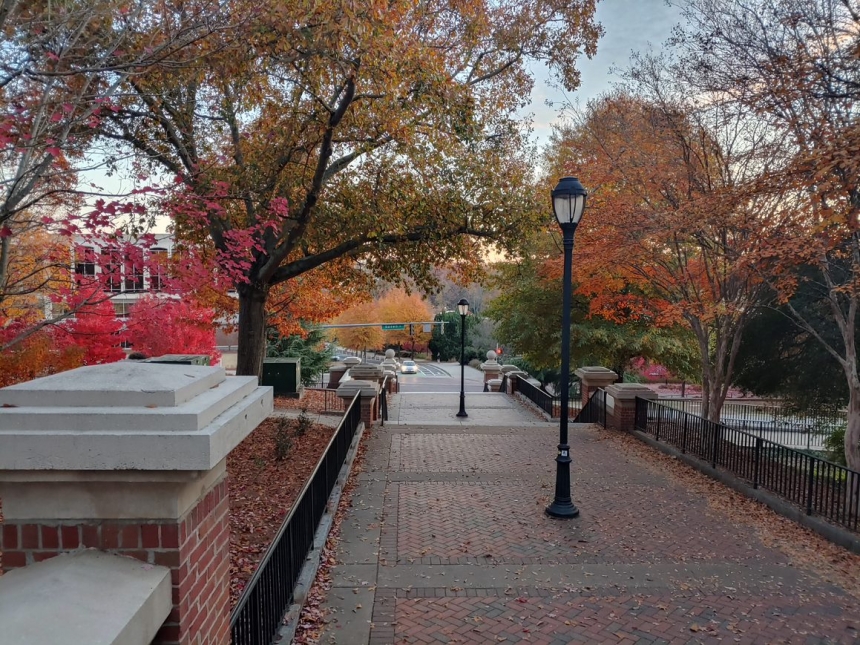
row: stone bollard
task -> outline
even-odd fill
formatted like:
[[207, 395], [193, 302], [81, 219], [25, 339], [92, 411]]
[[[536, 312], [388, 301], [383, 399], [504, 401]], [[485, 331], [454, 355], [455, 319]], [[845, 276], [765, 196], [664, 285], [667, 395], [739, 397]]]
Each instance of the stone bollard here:
[[635, 406], [637, 397], [649, 400], [657, 400], [658, 394], [645, 385], [634, 383], [616, 383], [606, 387], [607, 400], [606, 404], [607, 410], [607, 424], [609, 428], [628, 432], [633, 430], [635, 426]]
[[497, 378], [488, 380], [487, 383], [490, 392], [499, 392], [501, 388], [502, 379]]
[[379, 384], [372, 381], [355, 380], [353, 379], [342, 384], [338, 389], [338, 396], [344, 400], [347, 407], [357, 392], [360, 394], [361, 416], [362, 420], [365, 424], [366, 428], [370, 429], [379, 416], [378, 402], [379, 394]]
[[0, 496], [3, 502], [4, 521], [0, 535], [4, 571], [23, 566], [90, 547], [170, 568], [174, 608], [153, 642], [158, 644], [229, 643], [229, 508], [225, 457], [272, 411], [272, 389], [258, 386], [256, 377], [226, 377], [222, 367], [124, 362], [84, 367], [0, 390]]
[[499, 378], [502, 370], [502, 367], [498, 363], [496, 359], [496, 353], [491, 350], [486, 353], [487, 360], [480, 366], [484, 376], [485, 390], [486, 392], [488, 388], [488, 381]]
[[343, 359], [342, 363], [348, 367], [346, 368], [351, 368], [362, 363], [362, 360], [358, 357], [351, 356]]
[[598, 366], [579, 367], [574, 373], [581, 378], [581, 394], [582, 406], [584, 407], [594, 392], [601, 388], [605, 388], [614, 383], [618, 378], [615, 372], [606, 368]]

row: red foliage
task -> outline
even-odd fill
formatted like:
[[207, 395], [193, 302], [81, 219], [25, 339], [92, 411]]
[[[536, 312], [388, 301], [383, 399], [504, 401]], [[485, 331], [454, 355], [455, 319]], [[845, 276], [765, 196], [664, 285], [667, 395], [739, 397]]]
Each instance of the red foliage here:
[[145, 296], [134, 305], [128, 327], [128, 332], [134, 350], [150, 356], [158, 356], [166, 354], [205, 354], [210, 356], [211, 364], [216, 365], [220, 360], [221, 354], [216, 350], [214, 314], [212, 310], [198, 306], [188, 301]]
[[55, 336], [57, 345], [62, 348], [78, 347], [83, 353], [82, 365], [91, 365], [114, 362], [124, 359], [126, 355], [121, 346], [126, 336], [123, 330], [123, 322], [117, 319], [113, 304], [107, 297], [97, 293], [80, 292], [70, 297], [69, 306], [76, 311], [75, 317], [57, 326]]

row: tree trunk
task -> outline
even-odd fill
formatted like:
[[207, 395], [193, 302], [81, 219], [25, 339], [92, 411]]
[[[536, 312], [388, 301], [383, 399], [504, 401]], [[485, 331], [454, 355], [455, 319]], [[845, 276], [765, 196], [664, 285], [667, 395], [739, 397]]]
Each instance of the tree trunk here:
[[848, 409], [847, 412], [847, 423], [844, 441], [844, 446], [846, 461], [849, 468], [860, 473], [860, 383], [855, 382], [850, 384]]
[[268, 293], [268, 286], [258, 284], [243, 284], [238, 286], [239, 302], [238, 344], [236, 375], [252, 375], [260, 378], [266, 346], [266, 318], [265, 309]]

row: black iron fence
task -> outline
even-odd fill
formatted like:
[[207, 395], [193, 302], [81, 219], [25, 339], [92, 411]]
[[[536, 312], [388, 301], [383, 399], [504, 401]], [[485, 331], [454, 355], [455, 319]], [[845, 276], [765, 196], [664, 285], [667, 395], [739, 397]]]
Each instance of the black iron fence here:
[[582, 408], [574, 419], [574, 423], [596, 423], [606, 428], [607, 423], [606, 419], [607, 415], [606, 394], [605, 390], [601, 389], [597, 389]]
[[554, 415], [554, 405], [553, 396], [542, 389], [530, 383], [525, 379], [517, 374], [517, 391], [531, 401], [547, 414], [552, 416], [558, 416], [558, 412]]
[[805, 509], [808, 515], [816, 514], [853, 531], [860, 529], [860, 473], [802, 451], [791, 448], [749, 432], [720, 423], [716, 423], [662, 403], [636, 398], [635, 428], [686, 452], [710, 463], [714, 468], [721, 467], [748, 481], [756, 488], [762, 487]]
[[380, 412], [380, 423], [383, 427], [388, 419], [388, 411], [387, 390], [389, 377], [384, 377], [379, 396]]
[[[726, 401], [721, 409], [719, 422], [723, 425], [742, 430], [771, 441], [794, 449], [824, 451], [826, 438], [835, 431], [846, 426], [846, 417], [844, 411], [830, 410], [814, 413], [798, 411], [774, 401]], [[703, 417], [703, 404], [700, 398], [659, 399], [661, 404], [695, 415]]]
[[305, 394], [308, 399], [315, 398], [322, 401], [322, 408], [320, 411], [326, 413], [341, 413], [346, 411], [347, 406], [347, 402], [338, 395], [336, 389], [316, 388], [305, 388]]
[[284, 615], [292, 602], [294, 589], [307, 555], [313, 545], [315, 533], [361, 420], [360, 399], [356, 394], [318, 463], [296, 500], [260, 564], [248, 583], [231, 615], [232, 645], [269, 645], [277, 633]]
[[[552, 418], [560, 418], [561, 414], [561, 397], [552, 395], [541, 388], [529, 382], [519, 374], [512, 377], [517, 379], [516, 389]], [[568, 415], [579, 411], [582, 407], [581, 399], [570, 398], [568, 401], [569, 410]]]

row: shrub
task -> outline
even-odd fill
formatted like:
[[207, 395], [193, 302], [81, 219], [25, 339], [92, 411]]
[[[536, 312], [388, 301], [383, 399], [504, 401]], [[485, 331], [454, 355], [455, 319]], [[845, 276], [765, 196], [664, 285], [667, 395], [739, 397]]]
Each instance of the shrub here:
[[278, 419], [274, 437], [275, 447], [275, 460], [282, 461], [287, 458], [294, 442], [289, 435], [290, 421], [285, 418]]
[[826, 436], [824, 440], [824, 445], [828, 459], [843, 466], [847, 465], [845, 453], [844, 442], [846, 429], [844, 425], [835, 429]]
[[313, 425], [313, 421], [307, 414], [307, 409], [302, 409], [300, 414], [295, 421], [295, 436], [300, 437], [305, 435], [307, 431], [311, 429]]
[[481, 362], [478, 358], [474, 358], [468, 362], [469, 366], [476, 369], [480, 369]]

